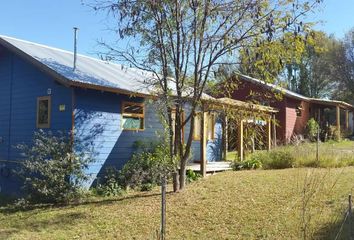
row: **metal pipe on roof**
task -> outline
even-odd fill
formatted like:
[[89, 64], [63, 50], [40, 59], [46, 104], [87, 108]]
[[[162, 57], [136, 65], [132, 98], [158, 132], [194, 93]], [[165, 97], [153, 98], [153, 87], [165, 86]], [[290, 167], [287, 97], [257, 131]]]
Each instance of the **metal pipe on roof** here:
[[78, 30], [80, 30], [76, 27], [72, 28], [74, 29], [74, 54], [73, 67], [73, 71], [77, 70], [76, 69], [77, 55], [77, 40]]

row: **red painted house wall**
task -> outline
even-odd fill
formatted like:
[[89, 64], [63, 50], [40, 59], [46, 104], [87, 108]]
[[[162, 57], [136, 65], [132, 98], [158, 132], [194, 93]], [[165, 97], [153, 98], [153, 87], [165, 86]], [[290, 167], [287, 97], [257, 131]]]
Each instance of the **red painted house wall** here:
[[[309, 110], [310, 105], [307, 101], [303, 101], [289, 98], [290, 97], [286, 97], [286, 120], [285, 125], [286, 127], [285, 138], [288, 142], [293, 135], [303, 135], [305, 132], [307, 121], [309, 120], [310, 112], [310, 108]], [[296, 108], [300, 106], [302, 107], [301, 116], [297, 116], [296, 109]]]
[[[244, 81], [239, 84], [237, 89], [231, 94], [231, 98], [238, 100], [245, 101], [254, 101], [260, 104], [264, 105], [268, 105], [275, 108], [279, 111], [276, 115], [277, 123], [278, 121], [277, 134], [277, 139], [282, 142], [287, 142], [294, 135], [304, 134], [307, 122], [309, 118], [310, 107], [308, 102], [284, 96], [280, 99], [278, 99], [273, 91], [261, 84]], [[300, 106], [302, 107], [301, 116], [297, 116], [296, 108]]]

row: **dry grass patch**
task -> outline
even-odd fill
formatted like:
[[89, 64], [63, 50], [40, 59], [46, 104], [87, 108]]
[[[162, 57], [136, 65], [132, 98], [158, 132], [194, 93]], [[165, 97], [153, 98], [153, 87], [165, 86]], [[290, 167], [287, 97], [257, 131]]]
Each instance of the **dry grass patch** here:
[[[333, 235], [338, 227], [342, 211], [346, 205], [347, 196], [354, 184], [354, 167], [331, 169], [290, 169], [282, 170], [227, 172], [207, 177], [188, 186], [186, 190], [177, 194], [169, 193], [167, 199], [167, 239], [301, 239], [303, 226], [302, 220], [304, 216], [308, 219], [308, 236], [320, 239], [333, 239]], [[157, 189], [153, 192], [141, 194], [132, 194], [121, 198], [101, 199], [85, 204], [62, 207], [51, 207], [22, 211], [12, 211], [8, 208], [1, 209], [0, 216], [0, 239], [155, 239], [156, 231], [159, 227], [160, 207], [160, 197]], [[304, 197], [303, 190], [309, 184], [308, 193], [315, 190], [307, 208], [306, 213], [302, 215], [302, 209]]]

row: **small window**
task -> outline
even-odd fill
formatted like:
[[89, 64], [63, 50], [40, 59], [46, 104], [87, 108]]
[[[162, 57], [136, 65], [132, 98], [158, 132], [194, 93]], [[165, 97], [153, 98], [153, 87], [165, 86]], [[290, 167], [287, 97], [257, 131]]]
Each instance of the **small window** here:
[[297, 106], [295, 110], [296, 112], [297, 117], [301, 117], [302, 115], [302, 111], [303, 109], [301, 105]]
[[207, 134], [208, 140], [214, 140], [215, 138], [215, 115], [213, 114], [208, 114], [207, 117], [208, 115], [207, 130]]
[[141, 103], [123, 102], [122, 115], [123, 115], [122, 128], [125, 130], [144, 130], [144, 104]]
[[50, 128], [50, 124], [51, 106], [51, 100], [50, 96], [46, 96], [44, 97], [39, 97], [37, 100], [37, 128]]
[[[208, 140], [212, 140], [215, 139], [215, 116], [216, 115], [208, 113], [210, 114], [206, 114], [206, 132], [207, 136], [206, 136]], [[195, 117], [195, 123], [194, 127], [193, 140], [197, 141], [201, 140], [201, 121], [202, 113], [197, 113]]]
[[196, 114], [194, 118], [194, 125], [193, 140], [198, 141], [201, 139], [201, 113], [196, 113]]

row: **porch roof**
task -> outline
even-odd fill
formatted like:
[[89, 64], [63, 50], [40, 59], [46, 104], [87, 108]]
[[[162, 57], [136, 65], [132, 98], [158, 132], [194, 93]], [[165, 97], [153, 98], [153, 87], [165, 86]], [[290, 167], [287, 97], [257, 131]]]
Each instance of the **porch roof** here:
[[334, 100], [322, 99], [310, 98], [310, 103], [313, 103], [321, 105], [336, 107], [337, 106], [341, 107], [345, 109], [352, 110], [354, 110], [354, 106], [348, 103], [341, 101]]
[[214, 105], [215, 106], [220, 108], [221, 107], [226, 106], [230, 108], [240, 108], [246, 110], [253, 111], [257, 111], [271, 113], [277, 113], [278, 111], [277, 109], [267, 106], [255, 104], [238, 100], [233, 99], [229, 98], [219, 98], [215, 99], [209, 99], [206, 101], [204, 101], [205, 103]]

